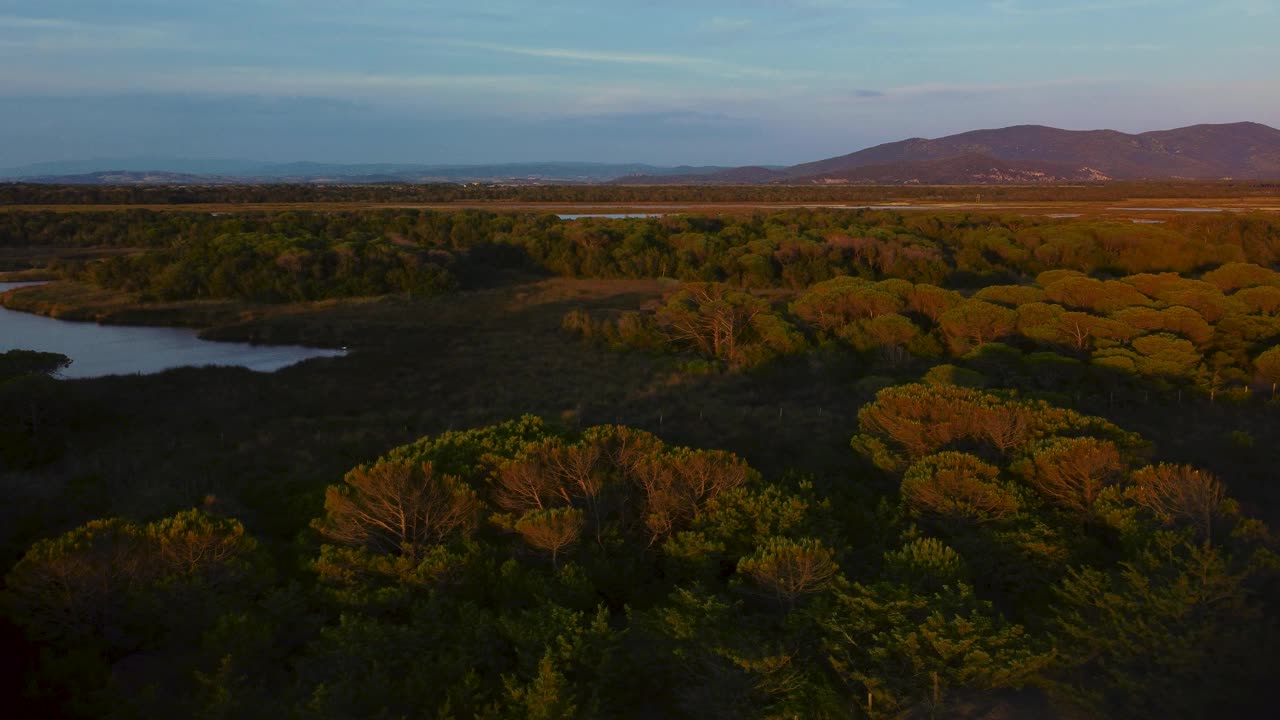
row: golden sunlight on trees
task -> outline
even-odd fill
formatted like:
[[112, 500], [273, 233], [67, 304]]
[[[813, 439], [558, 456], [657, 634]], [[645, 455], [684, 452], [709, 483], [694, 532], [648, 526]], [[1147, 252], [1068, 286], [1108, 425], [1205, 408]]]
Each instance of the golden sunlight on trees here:
[[1225, 514], [1227, 497], [1224, 486], [1210, 473], [1189, 466], [1164, 463], [1140, 469], [1132, 474], [1133, 487], [1127, 493], [1137, 504], [1152, 512], [1159, 521], [1166, 524], [1189, 523], [1207, 543], [1212, 541], [1215, 520]]
[[1016, 325], [1016, 316], [1013, 311], [998, 305], [978, 300], [966, 300], [941, 315], [938, 320], [939, 325], [952, 343], [953, 348], [963, 349], [1001, 338], [1013, 332]]
[[997, 482], [999, 470], [972, 455], [956, 452], [943, 452], [923, 458], [908, 469], [903, 477], [901, 488], [904, 503], [916, 514], [935, 516], [943, 520], [982, 523], [1007, 519], [1018, 512], [1019, 504], [1015, 495]]
[[652, 543], [657, 543], [688, 522], [702, 505], [723, 493], [743, 485], [757, 475], [744, 461], [727, 452], [681, 449], [673, 453], [637, 463], [632, 472], [632, 478], [642, 491], [644, 498], [644, 521]]
[[581, 535], [584, 525], [584, 513], [576, 508], [561, 507], [547, 510], [536, 510], [528, 512], [516, 522], [514, 528], [524, 541], [531, 546], [550, 554], [553, 567], [559, 567], [558, 558], [560, 553], [577, 542]]
[[400, 552], [413, 558], [423, 546], [442, 542], [452, 536], [469, 534], [476, 527], [480, 505], [475, 493], [454, 477], [437, 473], [430, 462], [418, 464], [401, 461], [383, 461], [370, 466], [363, 466], [348, 472], [343, 485], [332, 485], [326, 490], [325, 516], [314, 523], [315, 528], [326, 537], [343, 544], [366, 547], [377, 552], [388, 553]]
[[759, 315], [768, 311], [768, 304], [762, 300], [742, 291], [732, 289], [725, 285], [713, 283], [690, 283], [673, 296], [658, 313], [659, 323], [668, 329], [673, 339], [691, 343], [706, 355], [726, 359], [735, 357], [739, 344], [750, 331], [752, 321]]
[[1038, 443], [1029, 450], [1030, 458], [1019, 465], [1020, 472], [1031, 486], [1043, 497], [1053, 505], [1085, 517], [1090, 516], [1099, 497], [1105, 489], [1117, 483], [1123, 474], [1125, 464], [1116, 445], [1109, 441], [1086, 437], [1076, 438], [1059, 438]]
[[739, 562], [738, 570], [749, 577], [759, 586], [787, 605], [794, 605], [798, 598], [822, 590], [838, 571], [833, 552], [817, 540], [807, 539], [772, 538], [753, 555], [744, 558]]

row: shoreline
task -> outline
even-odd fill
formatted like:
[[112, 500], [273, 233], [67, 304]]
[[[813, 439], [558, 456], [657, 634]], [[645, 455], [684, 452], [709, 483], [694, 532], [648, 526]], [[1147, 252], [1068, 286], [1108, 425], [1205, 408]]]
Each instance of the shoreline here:
[[295, 316], [324, 311], [324, 307], [314, 303], [283, 305], [257, 305], [234, 300], [206, 300], [152, 303], [140, 302], [134, 294], [104, 290], [83, 283], [55, 280], [36, 286], [16, 288], [0, 293], [0, 308], [68, 322], [78, 322], [117, 326], [185, 328], [195, 330], [200, 339], [218, 342], [236, 342], [260, 345], [293, 345], [317, 349], [345, 349], [345, 344], [299, 333], [294, 337], [278, 337], [283, 325], [272, 321], [288, 315]]

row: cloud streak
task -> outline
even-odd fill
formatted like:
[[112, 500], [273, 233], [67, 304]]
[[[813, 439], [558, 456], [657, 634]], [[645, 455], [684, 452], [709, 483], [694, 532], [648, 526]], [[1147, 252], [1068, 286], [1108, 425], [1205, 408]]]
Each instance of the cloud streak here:
[[184, 27], [174, 23], [145, 23], [127, 24], [88, 22], [61, 18], [0, 15], [0, 47], [16, 50], [47, 52], [108, 52], [124, 50], [152, 50], [189, 51], [202, 46], [187, 37]]
[[780, 78], [794, 75], [774, 69], [740, 64], [709, 58], [677, 54], [622, 52], [608, 50], [580, 49], [557, 47], [532, 47], [468, 41], [445, 41], [441, 44], [455, 47], [503, 54], [579, 63], [629, 65], [690, 71], [726, 77]]

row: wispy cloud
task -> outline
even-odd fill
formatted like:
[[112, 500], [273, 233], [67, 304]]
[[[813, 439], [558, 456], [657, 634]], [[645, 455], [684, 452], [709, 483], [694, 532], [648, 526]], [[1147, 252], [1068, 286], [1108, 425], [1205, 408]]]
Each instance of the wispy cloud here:
[[9, 92], [61, 93], [82, 92], [97, 94], [123, 91], [165, 93], [241, 94], [286, 97], [306, 96], [399, 99], [411, 101], [414, 96], [405, 94], [456, 91], [513, 97], [528, 94], [543, 94], [553, 97], [562, 96], [567, 90], [558, 90], [555, 77], [520, 74], [407, 74], [367, 73], [240, 66], [172, 70], [153, 68], [122, 74], [104, 70], [78, 70], [74, 73], [35, 69], [8, 63], [0, 68], [0, 86]]
[[704, 30], [715, 33], [733, 33], [745, 31], [753, 27], [756, 23], [751, 18], [739, 17], [714, 16], [705, 21], [702, 26]]
[[667, 68], [730, 77], [784, 77], [792, 74], [770, 68], [743, 65], [716, 59], [676, 54], [620, 52], [616, 51], [551, 47], [534, 47], [454, 40], [442, 42], [449, 46], [506, 54], [574, 62], [616, 64]]
[[1212, 14], [1220, 16], [1227, 15], [1240, 15], [1253, 18], [1280, 14], [1280, 4], [1273, 0], [1218, 0], [1204, 8]]
[[41, 29], [47, 29], [60, 30], [73, 28], [77, 24], [63, 19], [43, 17], [33, 17], [6, 15], [0, 15], [0, 29], [16, 29], [20, 30]]
[[1127, 43], [1088, 42], [1074, 43], [1031, 43], [1023, 41], [1014, 41], [1006, 43], [984, 43], [937, 45], [922, 47], [869, 47], [854, 50], [869, 53], [907, 54], [918, 55], [943, 54], [973, 55], [1000, 52], [1039, 53], [1142, 53], [1167, 51], [1174, 48], [1166, 44], [1139, 42]]
[[0, 15], [0, 47], [43, 52], [101, 52], [121, 50], [190, 50], [198, 45], [185, 33], [185, 28], [172, 23], [146, 23], [124, 24], [87, 22], [61, 18]]
[[885, 88], [880, 90], [868, 89], [857, 89], [852, 92], [854, 98], [873, 100], [959, 98], [982, 97], [1056, 88], [1099, 86], [1113, 84], [1107, 78], [1065, 78], [1021, 83], [925, 83]]
[[1168, 8], [1170, 0], [1104, 0], [1092, 2], [1067, 2], [1055, 3], [1037, 2], [1029, 4], [1023, 0], [997, 0], [990, 3], [990, 7], [997, 12], [1012, 15], [1032, 17], [1043, 16], [1104, 13], [1160, 6]]

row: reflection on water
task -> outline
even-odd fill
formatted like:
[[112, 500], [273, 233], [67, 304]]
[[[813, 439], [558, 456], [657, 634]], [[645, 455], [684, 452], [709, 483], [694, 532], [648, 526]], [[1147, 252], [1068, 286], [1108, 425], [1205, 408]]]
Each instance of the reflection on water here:
[[[254, 371], [270, 372], [312, 358], [344, 355], [343, 351], [290, 346], [272, 346], [206, 341], [197, 337], [196, 331], [190, 329], [99, 325], [93, 323], [71, 322], [0, 308], [0, 352], [22, 349], [61, 353], [73, 359], [72, 365], [60, 374], [67, 378], [81, 378], [134, 373], [149, 374], [176, 367], [215, 365], [244, 367]], [[1, 293], [31, 283], [0, 283]]]

